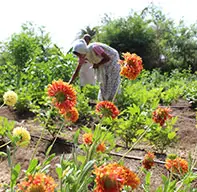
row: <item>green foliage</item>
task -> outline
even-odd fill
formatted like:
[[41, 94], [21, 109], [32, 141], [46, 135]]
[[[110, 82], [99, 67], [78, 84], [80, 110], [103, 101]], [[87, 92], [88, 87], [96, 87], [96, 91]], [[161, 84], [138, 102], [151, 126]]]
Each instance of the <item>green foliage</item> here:
[[146, 111], [146, 109], [148, 109], [153, 108], [157, 106], [159, 102], [159, 98], [162, 90], [161, 88], [154, 88], [154, 87], [150, 90], [148, 90], [146, 86], [141, 83], [143, 82], [139, 81], [137, 82], [126, 82], [126, 84], [123, 84], [123, 86], [121, 92], [122, 93], [117, 96], [117, 105], [120, 110], [122, 110], [134, 104], [140, 107], [141, 110]]
[[173, 101], [179, 100], [177, 99], [181, 96], [182, 96], [184, 88], [185, 87], [176, 86], [171, 88], [170, 88], [165, 91], [164, 90], [161, 94], [161, 103], [165, 105], [170, 105], [172, 102]]
[[88, 118], [90, 118], [92, 111], [92, 110], [89, 104], [89, 99], [91, 98], [89, 98], [85, 95], [84, 91], [79, 89], [79, 88], [76, 87], [76, 89], [79, 94], [77, 96], [77, 104], [76, 106], [79, 112], [79, 117], [80, 119], [84, 119], [85, 118], [88, 122]]
[[92, 100], [97, 100], [98, 95], [99, 87], [98, 85], [93, 85], [95, 86], [88, 84], [84, 86], [82, 90], [82, 92], [84, 95], [86, 97]]
[[175, 124], [177, 120], [177, 117], [175, 117], [170, 120], [166, 121], [166, 125], [161, 127], [160, 125], [156, 124], [152, 125], [150, 129], [149, 133], [146, 134], [146, 137], [148, 141], [156, 147], [156, 149], [163, 153], [167, 148], [169, 146], [171, 146], [175, 144], [178, 140], [177, 134], [178, 128], [175, 128]]
[[[98, 40], [107, 44], [108, 44], [119, 51], [119, 53], [125, 52], [129, 52], [133, 53], [134, 52], [143, 58], [144, 64], [146, 69], [150, 68], [149, 64], [155, 60], [150, 60], [151, 57], [157, 58], [159, 53], [158, 52], [156, 48], [154, 48], [155, 34], [154, 30], [149, 26], [149, 22], [144, 21], [142, 17], [135, 13], [134, 14], [125, 19], [121, 18], [116, 20], [110, 20], [106, 25], [101, 28], [101, 31], [99, 35], [98, 33]], [[153, 51], [152, 49], [154, 49], [154, 53]]]
[[78, 38], [82, 38], [85, 34], [89, 34], [92, 39], [96, 34], [98, 32], [98, 28], [96, 27], [91, 28], [90, 26], [86, 26], [83, 30], [82, 28], [78, 35]]
[[114, 132], [116, 136], [121, 138], [121, 139], [124, 143], [126, 147], [127, 147], [134, 143], [137, 139], [145, 130], [146, 125], [150, 124], [150, 120], [148, 117], [148, 113], [144, 112], [142, 112], [138, 106], [134, 104], [132, 105], [134, 106], [128, 108], [121, 112], [120, 117], [119, 115], [120, 118], [113, 120], [108, 118], [108, 119], [103, 120], [103, 124], [106, 125], [110, 126], [110, 131]]
[[145, 69], [150, 69], [159, 68], [163, 71], [167, 71], [169, 72], [174, 69], [178, 68], [179, 70], [191, 68], [194, 73], [197, 68], [196, 62], [197, 42], [196, 38], [197, 30], [197, 26], [195, 22], [192, 26], [187, 26], [182, 19], [176, 26], [174, 21], [163, 13], [160, 8], [156, 7], [154, 4], [150, 4], [150, 5], [144, 8], [141, 13], [132, 12], [125, 18], [112, 19], [108, 15], [104, 19], [105, 21], [101, 27], [95, 38], [98, 41], [108, 44], [118, 50], [119, 53], [126, 52], [128, 51], [137, 53], [138, 55], [142, 57]]
[[188, 100], [190, 104], [191, 104], [194, 109], [197, 108], [197, 81], [194, 81], [189, 84], [188, 85], [184, 91], [185, 92], [184, 96], [185, 94], [184, 98], [185, 96], [186, 100]]
[[11, 132], [13, 129], [15, 125], [15, 122], [10, 120], [9, 120], [5, 117], [0, 116], [0, 135], [3, 137], [7, 136], [7, 134]]
[[[8, 90], [9, 89], [17, 90], [19, 97], [19, 101], [16, 106], [16, 110], [20, 113], [31, 110], [32, 104], [34, 105], [43, 101], [44, 90], [48, 84], [55, 80], [62, 79], [68, 82], [75, 67], [77, 60], [71, 53], [64, 55], [61, 51], [56, 45], [52, 45], [49, 35], [45, 32], [43, 27], [39, 28], [30, 23], [22, 25], [22, 32], [18, 34], [14, 34], [9, 41], [2, 44], [0, 55], [0, 71], [3, 71], [1, 78], [1, 82], [0, 87], [2, 88], [0, 92], [3, 95], [6, 86]], [[2, 103], [2, 97], [0, 101]]]

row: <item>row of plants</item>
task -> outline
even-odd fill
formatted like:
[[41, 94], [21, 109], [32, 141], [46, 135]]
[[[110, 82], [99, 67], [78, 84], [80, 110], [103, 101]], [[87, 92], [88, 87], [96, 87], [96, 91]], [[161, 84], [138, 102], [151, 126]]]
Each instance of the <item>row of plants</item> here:
[[[95, 113], [102, 119], [97, 123], [93, 130], [84, 126], [77, 130], [73, 138], [73, 144], [72, 153], [69, 157], [64, 155], [59, 156], [59, 162], [56, 166], [56, 173], [59, 180], [55, 180], [49, 174], [51, 162], [56, 155], [50, 153], [58, 134], [56, 135], [53, 142], [46, 152], [44, 161], [40, 162], [35, 156], [42, 137], [42, 134], [36, 145], [28, 166], [27, 170], [21, 170], [20, 162], [15, 163], [15, 156], [18, 148], [28, 146], [31, 139], [31, 134], [25, 127], [15, 127], [13, 121], [9, 121], [5, 118], [1, 117], [1, 136], [7, 138], [8, 142], [0, 146], [1, 148], [7, 145], [6, 152], [1, 152], [1, 155], [7, 158], [10, 171], [10, 183], [3, 185], [4, 191], [17, 191], [22, 192], [44, 191], [49, 192], [56, 191], [67, 192], [71, 191], [82, 192], [93, 191], [97, 192], [120, 191], [132, 191], [140, 189], [147, 192], [152, 190], [151, 185], [151, 170], [154, 165], [155, 156], [153, 152], [149, 152], [145, 155], [140, 167], [135, 172], [124, 166], [124, 158], [143, 138], [153, 130], [150, 128], [157, 125], [160, 130], [168, 129], [168, 123], [172, 118], [169, 108], [159, 107], [152, 113], [152, 121], [147, 125], [142, 126], [140, 130], [136, 131], [137, 138], [130, 147], [129, 149], [118, 162], [114, 162], [113, 158], [108, 153], [115, 148], [115, 139], [116, 135], [110, 131], [111, 127], [106, 127], [106, 120], [114, 121], [118, 119], [122, 119], [121, 114], [117, 107], [111, 102], [107, 101], [97, 102]], [[168, 175], [162, 175], [162, 182], [155, 190], [155, 192], [173, 192], [196, 191], [192, 184], [197, 178], [197, 174], [193, 171], [196, 161], [189, 156], [187, 160], [175, 155], [170, 155], [166, 158], [165, 167], [168, 171]], [[64, 119], [63, 125], [69, 121], [74, 123], [78, 118], [78, 112], [75, 107], [77, 102], [76, 93], [72, 86], [60, 80], [54, 81], [48, 87], [47, 91], [49, 96], [53, 98], [51, 107], [51, 111], [55, 108], [60, 116]], [[10, 91], [3, 94], [4, 104], [11, 106], [15, 105], [17, 98], [17, 93]], [[78, 138], [81, 131], [83, 131], [83, 143], [79, 145]], [[23, 179], [18, 182], [18, 178], [21, 171], [24, 171], [25, 175]], [[69, 95], [68, 99], [62, 100], [62, 93]], [[60, 124], [58, 133], [63, 129]], [[51, 114], [49, 111], [48, 121]], [[144, 176], [144, 180], [139, 176]]]
[[[113, 192], [126, 191], [132, 191], [140, 188], [147, 192], [152, 190], [151, 185], [151, 168], [154, 164], [154, 152], [148, 152], [145, 156], [141, 166], [135, 172], [124, 166], [124, 157], [140, 142], [145, 141], [150, 143], [162, 151], [177, 140], [175, 124], [176, 118], [171, 115], [171, 108], [164, 106], [159, 106], [162, 96], [162, 102], [166, 101], [168, 103], [183, 95], [185, 86], [189, 85], [193, 75], [185, 77], [182, 73], [176, 72], [168, 81], [167, 78], [156, 71], [155, 74], [156, 78], [152, 77], [144, 70], [141, 74], [142, 68], [142, 63], [141, 58], [134, 54], [127, 53], [123, 55], [124, 59], [121, 63], [121, 75], [133, 81], [122, 78], [121, 94], [116, 96], [112, 102], [108, 101], [97, 102], [95, 109], [90, 108], [87, 101], [86, 94], [90, 97], [96, 97], [88, 88], [82, 92], [78, 89], [62, 80], [55, 80], [48, 84], [42, 95], [42, 103], [34, 103], [32, 109], [37, 113], [43, 124], [43, 128], [41, 134], [31, 158], [23, 180], [17, 180], [21, 170], [20, 162], [16, 164], [14, 158], [18, 147], [25, 147], [30, 143], [31, 135], [27, 129], [23, 127], [15, 127], [13, 123], [4, 118], [1, 119], [1, 135], [3, 139], [7, 139], [7, 143], [3, 144], [0, 148], [7, 146], [7, 152], [0, 153], [7, 158], [10, 171], [10, 183], [4, 186], [5, 190], [10, 191], [27, 191], [31, 192], [36, 191], [70, 191], [83, 192], [91, 191], [100, 192], [115, 191]], [[196, 164], [195, 160], [190, 157], [186, 160], [175, 155], [171, 155], [166, 158], [165, 166], [170, 174], [162, 177], [163, 182], [155, 190], [156, 192], [165, 191], [195, 191], [192, 183], [197, 177], [193, 169]], [[87, 123], [83, 123], [83, 126], [79, 126], [72, 140], [74, 144], [72, 149], [72, 153], [70, 157], [60, 156], [60, 163], [56, 165], [57, 181], [48, 175], [52, 160], [56, 154], [50, 154], [52, 148], [58, 136], [62, 131], [66, 124], [76, 123], [79, 119], [81, 109], [83, 109], [83, 116], [95, 118], [93, 126], [89, 127]], [[50, 131], [54, 137], [53, 142], [46, 152], [44, 161], [40, 162], [35, 157], [43, 135], [46, 130]], [[128, 150], [118, 162], [114, 162], [113, 158], [108, 153], [115, 148], [116, 142], [120, 137]], [[12, 91], [4, 92], [2, 105], [16, 106], [21, 96]], [[166, 100], [162, 93], [173, 88], [176, 90], [181, 89], [173, 98], [170, 93], [170, 99]], [[81, 132], [83, 135], [83, 143], [78, 143], [78, 139]], [[144, 175], [145, 181], [139, 176]], [[175, 81], [182, 80], [180, 84]], [[114, 103], [116, 98], [117, 106]], [[54, 128], [54, 121], [57, 126]], [[165, 84], [160, 85], [160, 81]], [[150, 84], [154, 85], [152, 88]]]
[[[187, 99], [195, 109], [196, 104], [197, 88], [196, 74], [192, 74], [190, 70], [179, 71], [175, 70], [170, 73], [166, 73], [162, 74], [159, 70], [154, 70], [151, 72], [146, 70], [142, 70], [138, 77], [132, 76], [128, 76], [125, 70], [121, 72], [126, 74], [128, 78], [132, 79], [132, 81], [122, 78], [120, 87], [121, 93], [116, 96], [116, 105], [121, 112], [120, 119], [111, 122], [111, 119], [105, 120], [105, 125], [110, 126], [112, 131], [119, 135], [124, 145], [128, 147], [132, 142], [136, 140], [136, 132], [138, 131], [132, 128], [137, 126], [139, 130], [151, 121], [151, 117], [150, 112], [157, 108], [158, 105], [162, 105], [167, 106], [181, 97]], [[44, 125], [50, 108], [50, 103], [46, 95], [46, 84], [55, 76], [51, 76], [52, 72], [49, 73], [44, 68], [41, 75], [46, 74], [51, 78], [43, 80], [40, 74], [32, 74], [32, 70], [27, 70], [25, 74], [22, 71], [25, 70], [21, 68], [21, 75], [23, 78], [20, 79], [21, 85], [19, 89], [13, 84], [8, 85], [6, 82], [11, 81], [18, 82], [11, 78], [7, 73], [2, 76], [2, 82], [3, 89], [0, 91], [5, 91], [10, 89], [15, 90], [18, 95], [18, 100], [15, 106], [15, 109], [18, 114], [24, 114], [29, 111], [33, 112]], [[78, 95], [76, 107], [79, 112], [79, 119], [77, 123], [82, 122], [84, 125], [89, 127], [89, 121], [95, 119], [94, 110], [89, 106], [90, 101], [97, 101], [98, 85], [94, 86], [88, 85], [81, 90], [77, 83], [74, 86], [76, 90], [79, 94]], [[165, 145], [158, 142], [161, 139], [155, 135], [149, 136], [149, 140], [152, 140], [157, 149], [163, 151], [170, 142], [166, 137], [171, 133], [177, 132], [177, 128], [172, 128], [176, 121], [174, 117], [171, 123], [164, 133], [165, 137], [161, 137], [166, 141]], [[56, 122], [58, 120], [57, 115], [57, 111], [53, 110], [52, 118], [47, 123], [46, 128], [53, 136], [57, 133], [58, 129]], [[71, 62], [76, 59], [70, 54], [66, 56]], [[55, 73], [58, 78], [62, 76]], [[136, 120], [131, 123], [131, 119], [135, 119]], [[38, 71], [34, 65], [31, 66]], [[57, 70], [54, 67], [53, 72]], [[35, 76], [38, 81], [35, 82], [35, 78]], [[154, 130], [160, 130], [155, 127]], [[158, 138], [156, 140], [152, 138]]]

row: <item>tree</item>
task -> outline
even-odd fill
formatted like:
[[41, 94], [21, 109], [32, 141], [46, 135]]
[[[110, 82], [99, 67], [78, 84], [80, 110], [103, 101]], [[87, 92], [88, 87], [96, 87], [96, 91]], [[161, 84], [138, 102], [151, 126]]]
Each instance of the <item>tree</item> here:
[[94, 38], [94, 37], [98, 31], [97, 27], [90, 28], [92, 27], [88, 26], [86, 27], [84, 28], [86, 29], [81, 29], [81, 30], [78, 35], [77, 38], [77, 39], [81, 38], [86, 34], [88, 34], [92, 37], [90, 38]]
[[95, 38], [99, 41], [103, 42], [113, 47], [118, 50], [120, 54], [128, 51], [132, 53], [134, 52], [142, 57], [145, 69], [150, 69], [159, 68], [163, 71], [169, 71], [176, 68], [181, 69], [179, 70], [191, 68], [193, 72], [197, 69], [196, 65], [197, 61], [197, 41], [196, 37], [197, 31], [197, 25], [185, 26], [184, 22], [182, 21], [176, 26], [174, 21], [163, 14], [161, 10], [152, 4], [148, 5], [150, 6], [144, 8], [140, 14], [133, 12], [125, 18], [112, 19], [107, 15], [100, 29]]
[[149, 26], [149, 22], [143, 20], [143, 18], [139, 15], [135, 13], [133, 15], [126, 18], [121, 18], [113, 20], [108, 20], [107, 24], [102, 27], [101, 28], [100, 32], [97, 36], [98, 40], [105, 43], [109, 45], [119, 51], [120, 55], [123, 52], [129, 52], [134, 53], [134, 52], [143, 58], [144, 64], [146, 69], [150, 69], [153, 64], [154, 61], [159, 57], [159, 53], [155, 50], [157, 50], [155, 42], [155, 36], [156, 36], [155, 32], [152, 27]]

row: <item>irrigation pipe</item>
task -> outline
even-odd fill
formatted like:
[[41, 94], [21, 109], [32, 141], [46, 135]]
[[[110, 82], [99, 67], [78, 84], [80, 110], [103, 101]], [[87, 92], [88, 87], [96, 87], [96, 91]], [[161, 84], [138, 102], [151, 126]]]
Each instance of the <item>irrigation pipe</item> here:
[[[128, 155], [124, 155], [124, 158], [129, 159], [139, 160], [143, 160], [145, 158], [143, 157]], [[58, 143], [63, 144], [68, 146], [72, 146], [73, 148], [74, 144], [75, 143], [69, 142], [61, 142], [58, 140], [55, 141]], [[111, 152], [108, 154], [115, 156], [121, 157], [122, 159], [123, 155], [123, 154], [112, 152]], [[165, 165], [165, 162], [163, 161], [158, 160], [154, 160], [155, 163]], [[44, 140], [51, 142], [51, 140], [46, 138], [41, 138]], [[194, 168], [191, 170], [196, 171], [197, 171], [197, 168]], [[33, 137], [38, 138], [40, 137], [33, 135], [32, 135]], [[135, 149], [135, 148], [132, 150], [138, 150], [140, 149]]]

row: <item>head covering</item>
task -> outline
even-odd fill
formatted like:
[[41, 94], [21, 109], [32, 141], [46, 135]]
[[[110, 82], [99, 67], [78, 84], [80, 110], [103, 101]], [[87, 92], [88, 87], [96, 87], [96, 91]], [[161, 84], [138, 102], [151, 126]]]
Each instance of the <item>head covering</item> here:
[[75, 43], [73, 47], [73, 52], [76, 52], [82, 54], [86, 54], [88, 51], [86, 42], [83, 40], [81, 39], [76, 42]]

